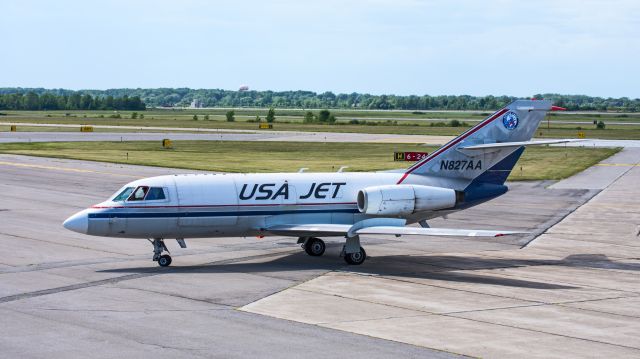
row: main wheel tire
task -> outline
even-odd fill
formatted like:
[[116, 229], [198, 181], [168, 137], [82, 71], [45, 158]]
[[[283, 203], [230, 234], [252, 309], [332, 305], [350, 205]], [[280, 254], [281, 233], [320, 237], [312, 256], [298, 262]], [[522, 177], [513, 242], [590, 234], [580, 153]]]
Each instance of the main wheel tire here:
[[347, 263], [351, 265], [359, 265], [363, 263], [366, 259], [366, 253], [364, 249], [365, 248], [360, 247], [360, 252], [353, 253], [349, 254], [345, 254], [344, 258], [346, 262]]
[[306, 253], [311, 256], [321, 256], [324, 254], [326, 247], [324, 241], [318, 238], [310, 238], [306, 243], [304, 247]]
[[172, 260], [171, 256], [165, 254], [165, 255], [160, 256], [160, 257], [158, 260], [158, 264], [162, 267], [166, 267], [170, 265], [172, 261]]

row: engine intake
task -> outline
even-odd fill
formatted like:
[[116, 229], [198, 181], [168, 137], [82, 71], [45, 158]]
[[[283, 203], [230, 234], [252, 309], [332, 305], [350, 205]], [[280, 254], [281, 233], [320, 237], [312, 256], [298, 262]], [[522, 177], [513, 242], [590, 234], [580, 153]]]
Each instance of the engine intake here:
[[456, 203], [456, 192], [452, 189], [437, 187], [417, 185], [384, 185], [382, 186], [374, 186], [365, 188], [359, 191], [357, 197], [357, 203], [359, 212], [370, 215], [406, 216], [417, 212], [444, 209], [454, 207]]

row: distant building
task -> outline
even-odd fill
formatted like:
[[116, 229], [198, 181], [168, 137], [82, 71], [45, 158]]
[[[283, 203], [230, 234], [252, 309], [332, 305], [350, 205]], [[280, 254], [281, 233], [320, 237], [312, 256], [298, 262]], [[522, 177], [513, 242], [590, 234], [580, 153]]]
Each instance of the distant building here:
[[247, 91], [249, 90], [249, 86], [245, 85], [241, 85], [238, 91], [242, 92]]
[[190, 108], [200, 108], [204, 107], [204, 106], [203, 102], [198, 99], [193, 99], [193, 100], [190, 105]]

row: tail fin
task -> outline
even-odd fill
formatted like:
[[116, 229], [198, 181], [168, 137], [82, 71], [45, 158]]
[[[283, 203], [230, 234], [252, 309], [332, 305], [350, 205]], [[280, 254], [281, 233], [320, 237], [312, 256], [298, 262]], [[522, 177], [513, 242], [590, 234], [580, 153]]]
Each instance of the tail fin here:
[[465, 147], [484, 144], [521, 142], [530, 141], [547, 111], [552, 109], [551, 101], [542, 100], [517, 100], [496, 112], [478, 124], [446, 144], [421, 161], [407, 169], [405, 173], [398, 183], [417, 181], [422, 181], [414, 176], [426, 176], [438, 178], [438, 182], [447, 182], [448, 187], [467, 192], [467, 188], [473, 183], [476, 187], [485, 184], [495, 186], [504, 187], [503, 194], [506, 189], [503, 185], [524, 149], [521, 145], [507, 146], [489, 146], [485, 149], [479, 150], [464, 150]]

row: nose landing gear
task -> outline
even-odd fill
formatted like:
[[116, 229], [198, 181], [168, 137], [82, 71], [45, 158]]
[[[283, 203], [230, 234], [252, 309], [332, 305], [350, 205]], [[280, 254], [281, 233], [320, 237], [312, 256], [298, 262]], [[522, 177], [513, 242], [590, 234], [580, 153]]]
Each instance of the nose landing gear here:
[[169, 253], [169, 251], [166, 246], [162, 238], [155, 238], [152, 240], [148, 240], [154, 245], [154, 250], [153, 261], [157, 261], [160, 266], [165, 267], [169, 266], [171, 264], [172, 260], [171, 256], [168, 254], [161, 254], [165, 251]]

